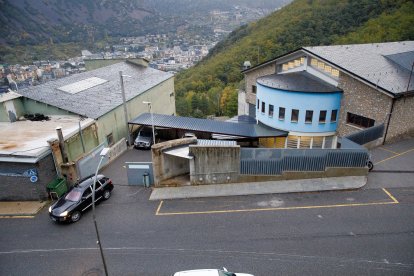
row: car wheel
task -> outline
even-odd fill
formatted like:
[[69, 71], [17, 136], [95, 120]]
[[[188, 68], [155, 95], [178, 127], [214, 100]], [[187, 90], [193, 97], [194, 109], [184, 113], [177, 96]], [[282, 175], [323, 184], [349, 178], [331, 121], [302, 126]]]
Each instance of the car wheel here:
[[108, 190], [104, 190], [103, 195], [103, 199], [106, 200], [110, 198], [111, 194], [112, 193]]
[[368, 161], [367, 164], [367, 168], [368, 166], [369, 171], [373, 171], [372, 170], [374, 167], [374, 165], [372, 161]]
[[76, 212], [72, 213], [71, 217], [71, 221], [74, 222], [75, 222], [79, 221], [81, 217], [81, 213], [78, 211], [74, 211]]

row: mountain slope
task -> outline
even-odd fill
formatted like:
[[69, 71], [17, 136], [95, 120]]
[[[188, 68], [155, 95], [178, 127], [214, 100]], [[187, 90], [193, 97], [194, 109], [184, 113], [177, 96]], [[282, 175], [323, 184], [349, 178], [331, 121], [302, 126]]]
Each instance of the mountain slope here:
[[[414, 39], [414, 9], [411, 0], [295, 0], [289, 5], [259, 21], [240, 28], [229, 35], [228, 39], [220, 43], [211, 51], [209, 56], [196, 66], [178, 75], [176, 79], [177, 105], [177, 112], [182, 115], [189, 115], [198, 117], [214, 113], [223, 113], [227, 115], [234, 115], [237, 111], [234, 104], [237, 99], [236, 89], [242, 79], [241, 68], [243, 62], [248, 60], [254, 65], [270, 59], [303, 46], [328, 45], [350, 41], [354, 43], [369, 42], [379, 42]], [[363, 34], [375, 30], [376, 23], [380, 23], [385, 35], [373, 37], [368, 37]], [[208, 99], [208, 108], [201, 108], [199, 103], [201, 98]], [[218, 98], [227, 100], [217, 101]]]
[[81, 41], [87, 37], [97, 36], [97, 39], [107, 33], [111, 33], [113, 35], [122, 34], [127, 31], [130, 33], [135, 29], [137, 33], [143, 26], [142, 21], [155, 13], [146, 8], [147, 4], [143, 1], [122, 0], [118, 1], [106, 0], [73, 0], [69, 1], [61, 0], [2, 0], [0, 3], [0, 22], [2, 26], [0, 30], [0, 43], [15, 44], [36, 44], [40, 42], [49, 41], [50, 37], [56, 42], [66, 42]]
[[214, 10], [229, 10], [236, 6], [262, 7], [271, 10], [291, 0], [263, 0], [254, 2], [247, 0], [69, 0], [0, 0], [0, 44], [9, 45], [41, 44], [51, 39], [55, 42], [80, 42], [86, 40], [93, 42], [101, 39], [106, 36], [114, 37], [123, 36], [136, 36], [151, 33], [157, 33], [176, 32], [177, 25], [191, 23], [191, 17], [195, 14], [203, 14], [208, 21], [208, 12]]

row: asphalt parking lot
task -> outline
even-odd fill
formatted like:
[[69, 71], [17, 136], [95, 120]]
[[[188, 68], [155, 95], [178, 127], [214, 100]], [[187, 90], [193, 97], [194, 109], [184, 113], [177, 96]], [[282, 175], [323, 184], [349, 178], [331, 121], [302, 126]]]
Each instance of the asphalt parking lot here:
[[[170, 275], [175, 271], [199, 268], [226, 267], [230, 269], [260, 275], [413, 275], [413, 221], [414, 187], [411, 170], [414, 160], [414, 140], [395, 145], [373, 149], [372, 156], [376, 166], [369, 175], [368, 184], [361, 189], [353, 190], [237, 196], [150, 201], [151, 188], [127, 185], [125, 162], [135, 162], [148, 161], [151, 151], [129, 150], [103, 170], [104, 174], [112, 178], [116, 186], [110, 199], [99, 204], [96, 211], [100, 234], [110, 275]], [[97, 248], [92, 211], [85, 212], [81, 220], [71, 224], [56, 224], [49, 219], [47, 208], [43, 208], [38, 214], [30, 219], [0, 219], [3, 234], [0, 238], [0, 275], [23, 275], [29, 271], [35, 275], [103, 275], [102, 262]]]
[[[349, 191], [315, 192], [305, 193], [275, 194], [252, 196], [239, 196], [225, 197], [185, 199], [163, 200], [158, 202], [158, 206], [153, 213], [158, 216], [212, 214], [243, 212], [286, 211], [301, 209], [334, 208], [339, 208], [374, 205], [387, 205], [398, 204], [399, 191], [393, 191], [393, 188], [414, 187], [414, 139], [408, 139], [397, 143], [381, 146], [371, 150], [371, 157], [374, 163], [374, 170], [368, 174], [368, 182], [362, 189]], [[130, 149], [102, 171], [106, 175], [110, 176], [116, 185], [127, 185], [125, 162], [141, 162], [151, 160], [151, 151]], [[144, 188], [130, 186], [131, 190]], [[403, 199], [407, 201], [407, 196], [403, 195]], [[323, 192], [323, 199], [319, 196]]]
[[[262, 195], [257, 197], [249, 196], [232, 196], [231, 200], [226, 197], [216, 197], [208, 200], [199, 198], [182, 200], [158, 200], [158, 206], [154, 210], [154, 214], [161, 216], [177, 214], [195, 214], [235, 212], [279, 211], [284, 210], [327, 208], [388, 204], [394, 204], [402, 199], [406, 201], [414, 200], [414, 194], [411, 194], [411, 190], [407, 189], [405, 195], [392, 189], [397, 188], [414, 188], [414, 138], [395, 143], [381, 146], [371, 150], [371, 157], [374, 163], [374, 169], [369, 173], [366, 186], [353, 192], [351, 197], [349, 191], [321, 192], [326, 201], [323, 205], [315, 199], [316, 192]], [[148, 200], [151, 194], [151, 189], [146, 189], [141, 186], [128, 186], [126, 162], [148, 162], [151, 158], [151, 151], [130, 148], [122, 155], [100, 171], [111, 178], [118, 190], [127, 190], [122, 192], [129, 195], [146, 192], [144, 200]], [[7, 215], [2, 215], [3, 218], [11, 217], [26, 218], [32, 218], [44, 206], [38, 204], [31, 209], [33, 214], [26, 214], [26, 209], [19, 205], [15, 214], [6, 210]], [[118, 198], [123, 202], [125, 199]], [[309, 202], [304, 205], [303, 201]], [[367, 194], [367, 190], [372, 191]], [[24, 209], [20, 212], [20, 207]]]
[[381, 188], [414, 187], [414, 138], [410, 138], [396, 143], [381, 146], [371, 150], [372, 159], [374, 163], [374, 169], [368, 174], [368, 183], [363, 189]]

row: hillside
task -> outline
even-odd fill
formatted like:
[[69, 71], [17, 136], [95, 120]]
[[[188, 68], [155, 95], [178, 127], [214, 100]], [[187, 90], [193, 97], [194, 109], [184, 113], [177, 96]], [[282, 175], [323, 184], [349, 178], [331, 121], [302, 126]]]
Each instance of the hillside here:
[[414, 40], [414, 2], [406, 0], [295, 0], [291, 4], [261, 20], [242, 27], [230, 34], [228, 38], [217, 45], [203, 61], [196, 66], [179, 74], [176, 79], [177, 111], [180, 115], [188, 116], [201, 117], [212, 114], [233, 116], [237, 113], [237, 94], [236, 89], [243, 85], [240, 82], [243, 77], [240, 71], [244, 61], [250, 61], [253, 66], [282, 54], [304, 46], [329, 45], [333, 44], [379, 42], [406, 40]]
[[176, 35], [178, 31], [195, 37], [200, 34], [213, 33], [210, 12], [214, 10], [224, 12], [237, 11], [243, 8], [251, 9], [259, 15], [261, 10], [266, 13], [292, 0], [262, 0], [258, 1], [240, 0], [69, 0], [0, 0], [0, 63], [27, 62], [38, 59], [66, 59], [80, 54], [80, 49], [88, 49], [92, 51], [101, 51], [107, 47], [119, 43], [119, 38], [126, 36], [140, 36], [148, 34], [165, 34]]
[[70, 42], [81, 42], [86, 40], [92, 42], [100, 40], [106, 37], [137, 36], [151, 33], [155, 34], [159, 33], [176, 32], [177, 28], [190, 22], [193, 14], [203, 14], [208, 21], [208, 12], [215, 10], [227, 10], [239, 5], [264, 8], [271, 10], [290, 0], [264, 0], [253, 2], [246, 0], [72, 0], [68, 1], [62, 0], [0, 0], [0, 44], [7, 45], [24, 45], [28, 44], [35, 45], [51, 40], [55, 43]]
[[136, 30], [135, 33], [139, 33], [143, 26], [143, 22], [144, 18], [149, 18], [155, 13], [148, 9], [145, 1], [138, 1], [124, 0], [120, 1], [90, 0], [73, 0], [69, 1], [61, 0], [34, 0], [30, 1], [22, 0], [2, 0], [0, 3], [0, 22], [2, 26], [0, 30], [0, 44], [14, 45], [35, 44], [52, 39], [56, 43], [81, 41], [86, 39], [93, 40], [102, 38], [105, 34], [120, 35], [127, 31]]

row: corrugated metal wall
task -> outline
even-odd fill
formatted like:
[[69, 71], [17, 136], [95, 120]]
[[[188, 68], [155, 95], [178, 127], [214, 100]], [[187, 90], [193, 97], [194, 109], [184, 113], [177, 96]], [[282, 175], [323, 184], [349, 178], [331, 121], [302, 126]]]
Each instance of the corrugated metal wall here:
[[251, 175], [279, 175], [286, 171], [324, 171], [329, 167], [338, 167], [342, 168], [355, 167], [365, 167], [369, 152], [365, 149], [337, 149], [333, 150], [323, 149], [309, 149], [305, 150], [299, 149], [264, 149], [242, 148], [241, 153], [240, 173]]

